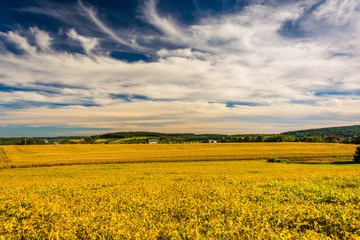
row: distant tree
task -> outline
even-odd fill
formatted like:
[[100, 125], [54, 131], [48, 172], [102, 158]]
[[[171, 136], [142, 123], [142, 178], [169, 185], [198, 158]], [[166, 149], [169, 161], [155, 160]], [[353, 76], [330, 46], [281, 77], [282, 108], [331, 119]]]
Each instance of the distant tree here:
[[332, 143], [336, 143], [340, 142], [341, 138], [342, 140], [343, 138], [342, 136], [334, 135], [330, 135], [332, 134], [328, 135], [325, 139], [326, 142]]
[[353, 138], [353, 142], [352, 143], [356, 144], [360, 144], [360, 136], [354, 136]]
[[355, 154], [353, 160], [356, 162], [360, 163], [360, 147], [359, 145], [356, 149]]
[[229, 141], [232, 142], [238, 142], [239, 141], [239, 137], [234, 135], [232, 135], [229, 137]]
[[75, 142], [74, 142], [69, 139], [64, 139], [59, 142], [62, 144], [75, 144]]
[[255, 142], [264, 142], [265, 140], [265, 136], [263, 135], [259, 135], [255, 137]]
[[244, 142], [252, 142], [253, 140], [253, 138], [251, 136], [247, 135], [244, 137]]
[[24, 137], [22, 138], [21, 139], [21, 140], [19, 144], [22, 145], [33, 145], [38, 143], [36, 139]]
[[274, 142], [285, 142], [286, 140], [286, 136], [282, 134], [278, 134], [280, 135], [276, 135], [274, 138]]
[[236, 142], [244, 142], [244, 137], [242, 136], [238, 136], [238, 141]]
[[95, 143], [96, 139], [95, 139], [92, 137], [89, 137], [85, 138], [85, 141], [91, 144]]

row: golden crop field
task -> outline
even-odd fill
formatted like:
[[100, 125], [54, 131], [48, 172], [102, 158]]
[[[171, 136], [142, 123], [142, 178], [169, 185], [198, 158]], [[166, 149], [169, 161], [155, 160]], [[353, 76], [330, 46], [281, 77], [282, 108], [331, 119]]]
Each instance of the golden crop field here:
[[360, 166], [356, 164], [331, 165], [327, 164], [281, 164], [255, 160], [251, 161], [166, 162], [127, 164], [105, 164], [60, 166], [37, 168], [0, 169], [0, 239], [360, 239]]
[[355, 151], [355, 145], [316, 143], [228, 143], [222, 144], [169, 144], [147, 145], [143, 144], [113, 145], [42, 145], [20, 146], [0, 146], [0, 168], [28, 167], [82, 164], [109, 163], [152, 162], [177, 161], [242, 160], [255, 160], [273, 158], [273, 157], [286, 159], [292, 162], [329, 162], [333, 161], [350, 160]]

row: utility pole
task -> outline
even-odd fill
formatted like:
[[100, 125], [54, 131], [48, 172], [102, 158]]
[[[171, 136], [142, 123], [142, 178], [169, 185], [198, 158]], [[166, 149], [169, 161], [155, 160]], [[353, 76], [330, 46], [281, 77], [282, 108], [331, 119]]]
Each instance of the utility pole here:
[[26, 144], [26, 136], [25, 138], [25, 146]]

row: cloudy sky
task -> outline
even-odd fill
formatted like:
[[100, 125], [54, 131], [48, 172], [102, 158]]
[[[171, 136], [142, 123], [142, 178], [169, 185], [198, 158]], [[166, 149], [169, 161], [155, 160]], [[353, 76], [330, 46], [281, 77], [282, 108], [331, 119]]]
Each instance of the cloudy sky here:
[[135, 0], [131, 1], [91, 0], [66, 0], [59, 1], [37, 0], [1, 0], [0, 8], [0, 137], [13, 136], [47, 136], [91, 134], [118, 131], [146, 131], [238, 134], [245, 133], [279, 133], [284, 131], [320, 127], [360, 124], [360, 2], [356, 0], [251, 0]]

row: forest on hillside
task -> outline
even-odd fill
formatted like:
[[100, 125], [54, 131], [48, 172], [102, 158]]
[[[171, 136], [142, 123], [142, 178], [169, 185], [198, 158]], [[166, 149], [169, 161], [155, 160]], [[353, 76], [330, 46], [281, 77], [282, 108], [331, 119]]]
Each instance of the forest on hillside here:
[[353, 125], [353, 126], [333, 127], [325, 128], [311, 129], [295, 131], [290, 131], [282, 133], [283, 134], [289, 136], [301, 137], [318, 136], [325, 137], [331, 135], [341, 136], [345, 138], [351, 137], [354, 136], [360, 136], [360, 125]]

